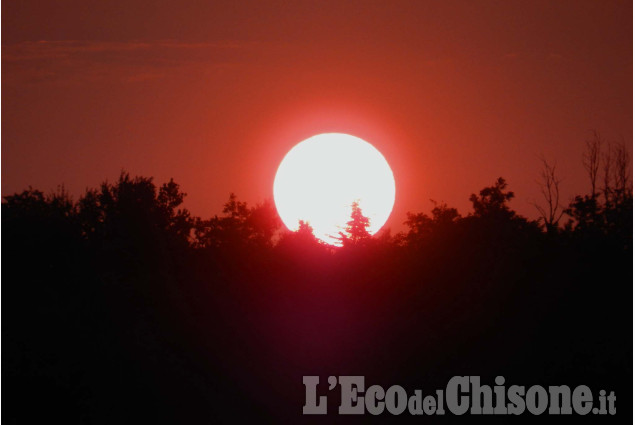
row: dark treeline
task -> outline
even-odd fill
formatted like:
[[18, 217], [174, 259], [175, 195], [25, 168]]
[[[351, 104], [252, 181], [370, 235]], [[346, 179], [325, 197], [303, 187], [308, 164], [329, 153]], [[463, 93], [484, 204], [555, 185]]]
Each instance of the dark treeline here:
[[[632, 190], [615, 155], [603, 165], [598, 158], [584, 157], [592, 180], [592, 193], [576, 198], [562, 210], [553, 166], [545, 163], [541, 220], [530, 220], [516, 213], [509, 205], [514, 196], [502, 178], [471, 196], [472, 210], [465, 216], [445, 204], [435, 203], [431, 213], [409, 213], [405, 232], [369, 237], [364, 212], [355, 207], [348, 227], [338, 236], [344, 247], [334, 248], [316, 241], [308, 222], [295, 233], [284, 230], [270, 201], [251, 207], [232, 194], [220, 214], [209, 219], [194, 217], [181, 206], [185, 195], [173, 180], [158, 187], [151, 178], [122, 175], [116, 183], [105, 183], [74, 201], [61, 189], [48, 196], [33, 188], [7, 197], [2, 205], [3, 283], [3, 359], [4, 419], [8, 424], [62, 421], [66, 423], [236, 423], [250, 418], [279, 423], [350, 421], [355, 418], [301, 416], [304, 399], [303, 375], [320, 375], [320, 393], [329, 395], [329, 415], [337, 415], [338, 393], [327, 394], [326, 380], [329, 375], [365, 375], [367, 384], [398, 385], [432, 394], [455, 375], [481, 375], [483, 382], [492, 385], [496, 375], [504, 375], [507, 385], [588, 385], [596, 393], [602, 389], [617, 393], [618, 416], [607, 419], [630, 421], [632, 393]], [[411, 417], [392, 418], [387, 412], [378, 420], [425, 420]], [[356, 420], [363, 424], [376, 418], [367, 415]], [[458, 418], [446, 415], [446, 423]]]

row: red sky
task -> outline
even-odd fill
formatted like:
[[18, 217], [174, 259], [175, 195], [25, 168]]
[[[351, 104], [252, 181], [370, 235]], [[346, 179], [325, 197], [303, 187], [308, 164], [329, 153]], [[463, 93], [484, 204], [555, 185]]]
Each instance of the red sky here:
[[632, 3], [627, 1], [476, 1], [413, 2], [333, 1], [240, 2], [180, 1], [19, 1], [2, 1], [2, 196], [31, 186], [48, 191], [63, 183], [75, 196], [106, 179], [114, 180], [122, 169], [163, 182], [173, 176], [188, 194], [187, 208], [204, 217], [219, 213], [231, 190], [250, 204], [271, 196], [274, 173], [285, 152], [302, 139], [321, 132], [347, 132], [373, 143], [392, 165], [397, 185], [397, 203], [388, 225], [397, 229], [408, 211], [430, 211], [432, 198], [469, 212], [468, 196], [503, 175], [517, 195], [511, 206], [532, 218], [537, 216], [531, 201], [538, 200], [539, 154], [556, 161], [565, 198], [588, 191], [581, 160], [585, 140], [594, 128], [606, 138], [632, 143]]

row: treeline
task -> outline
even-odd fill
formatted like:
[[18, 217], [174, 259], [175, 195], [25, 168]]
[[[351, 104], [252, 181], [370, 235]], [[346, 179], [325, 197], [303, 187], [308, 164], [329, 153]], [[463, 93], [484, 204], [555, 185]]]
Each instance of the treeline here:
[[[207, 219], [192, 216], [182, 205], [186, 195], [174, 181], [157, 186], [151, 177], [133, 177], [123, 171], [115, 183], [104, 182], [98, 189], [89, 189], [75, 202], [62, 186], [49, 195], [33, 188], [5, 197], [2, 204], [3, 222], [9, 224], [9, 234], [17, 228], [25, 239], [63, 228], [64, 240], [71, 238], [90, 244], [114, 248], [118, 243], [121, 251], [135, 252], [142, 241], [170, 250], [195, 249], [211, 250], [249, 248], [274, 248], [296, 243], [315, 242], [310, 224], [301, 222], [299, 232], [285, 231], [271, 200], [252, 206], [240, 201], [233, 192], [224, 206], [221, 214]], [[510, 208], [509, 203], [514, 197], [503, 178], [497, 179], [494, 184], [469, 197], [473, 210], [462, 217], [455, 208], [435, 202], [431, 213], [407, 213], [407, 231], [392, 235], [386, 230], [372, 239], [367, 231], [369, 222], [357, 205], [353, 205], [351, 220], [343, 231], [333, 237], [346, 246], [374, 244], [387, 244], [402, 247], [433, 245], [437, 233], [469, 232], [469, 228], [481, 226], [497, 232], [513, 229], [530, 234], [539, 231], [553, 237], [571, 238], [602, 237], [620, 239], [626, 249], [630, 247], [632, 228], [632, 187], [629, 155], [624, 144], [608, 144], [595, 132], [583, 155], [583, 165], [589, 178], [591, 193], [576, 196], [568, 205], [563, 204], [555, 165], [543, 159], [540, 184], [543, 200], [534, 204], [540, 216], [539, 220], [531, 220], [519, 215]]]
[[[338, 251], [315, 238], [310, 223], [300, 222], [299, 231], [291, 232], [284, 227], [270, 199], [251, 207], [232, 193], [222, 209], [222, 214], [205, 219], [191, 215], [182, 205], [186, 195], [173, 180], [157, 187], [152, 178], [131, 176], [123, 172], [115, 183], [103, 183], [99, 189], [89, 190], [75, 202], [62, 187], [47, 196], [40, 190], [30, 189], [5, 197], [2, 205], [3, 221], [9, 226], [5, 229], [10, 235], [15, 229], [26, 240], [53, 233], [46, 239], [58, 243], [68, 240], [82, 241], [87, 245], [137, 254], [147, 246], [173, 251], [188, 249], [198, 250], [277, 249], [298, 245], [319, 246], [332, 253]], [[558, 222], [543, 218], [532, 220], [517, 214], [508, 204], [514, 197], [504, 178], [498, 178], [493, 185], [471, 195], [472, 211], [465, 216], [446, 204], [433, 201], [434, 206], [430, 213], [407, 213], [406, 231], [391, 235], [389, 230], [384, 230], [374, 237], [368, 233], [369, 221], [357, 205], [353, 204], [351, 219], [343, 231], [334, 237], [343, 247], [382, 245], [405, 248], [432, 247], [455, 234], [467, 237], [475, 231], [502, 234], [514, 232], [528, 236], [572, 239], [595, 237], [613, 239], [628, 250], [632, 244], [632, 191], [625, 181], [616, 186], [605, 185], [601, 193], [579, 195], [565, 208], [560, 207]]]

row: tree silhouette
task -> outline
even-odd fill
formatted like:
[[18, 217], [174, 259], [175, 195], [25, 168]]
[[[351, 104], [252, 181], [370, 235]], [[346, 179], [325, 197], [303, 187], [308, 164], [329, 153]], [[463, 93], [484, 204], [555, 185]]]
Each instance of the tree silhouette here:
[[193, 222], [190, 213], [187, 209], [179, 208], [183, 202], [186, 194], [180, 191], [180, 186], [171, 179], [168, 183], [164, 183], [160, 188], [157, 197], [158, 208], [161, 212], [161, 215], [166, 222], [164, 226], [180, 240], [184, 242], [190, 239], [193, 226]]
[[222, 216], [215, 216], [207, 220], [198, 219], [195, 224], [194, 243], [197, 247], [206, 248], [235, 248], [240, 249], [252, 246], [269, 247], [274, 244], [274, 238], [282, 223], [271, 200], [267, 200], [255, 206], [250, 208], [246, 202], [239, 201], [234, 193], [231, 193], [229, 199], [224, 206]]
[[481, 190], [478, 195], [472, 194], [469, 199], [473, 206], [474, 216], [480, 218], [505, 219], [509, 219], [515, 216], [515, 212], [509, 208], [508, 203], [515, 196], [513, 192], [509, 191], [505, 191], [507, 184], [503, 178], [499, 177], [493, 186], [487, 187]]
[[409, 229], [407, 233], [397, 237], [403, 240], [402, 243], [413, 245], [429, 244], [439, 238], [447, 238], [453, 227], [460, 221], [461, 217], [457, 209], [448, 207], [446, 203], [441, 203], [431, 200], [434, 206], [431, 212], [432, 216], [422, 213], [417, 213], [407, 212], [407, 219], [404, 223]]
[[[619, 144], [605, 143], [595, 131], [593, 140], [587, 142], [587, 150], [583, 159], [583, 164], [588, 174], [592, 184], [592, 193], [587, 195], [577, 195], [564, 212], [571, 217], [566, 226], [569, 231], [573, 232], [579, 237], [591, 240], [607, 236], [619, 240], [627, 250], [632, 248], [632, 214], [633, 202], [632, 183], [629, 172], [631, 165], [629, 160], [630, 156], [624, 143]], [[603, 179], [602, 198], [595, 190], [595, 181], [598, 167], [602, 157]], [[602, 151], [602, 146], [606, 146], [606, 152]]]
[[83, 236], [94, 243], [122, 244], [136, 250], [141, 246], [152, 248], [176, 246], [185, 247], [189, 245], [194, 222], [188, 210], [180, 208], [186, 195], [180, 191], [179, 185], [172, 180], [157, 189], [152, 178], [133, 177], [123, 171], [115, 184], [103, 183], [99, 190], [88, 190], [80, 199], [77, 205], [77, 215], [82, 227]]
[[601, 158], [601, 148], [603, 143], [602, 139], [597, 131], [592, 131], [592, 138], [586, 141], [586, 150], [583, 156], [583, 164], [589, 178], [591, 186], [591, 197], [597, 197], [597, 190], [596, 192], [598, 174]]
[[546, 205], [542, 205], [534, 201], [534, 205], [540, 214], [543, 223], [547, 232], [551, 233], [557, 230], [559, 222], [565, 212], [560, 202], [560, 181], [557, 177], [555, 172], [556, 168], [556, 164], [550, 164], [544, 157], [540, 158], [542, 163], [541, 178], [539, 185]]
[[299, 228], [295, 231], [289, 231], [283, 232], [275, 247], [277, 251], [287, 256], [300, 259], [300, 261], [311, 261], [311, 259], [318, 259], [329, 251], [326, 245], [315, 237], [313, 227], [307, 222], [299, 219]]
[[282, 222], [278, 214], [272, 199], [268, 199], [263, 202], [250, 209], [246, 224], [249, 230], [252, 242], [260, 246], [272, 247], [275, 243], [275, 237], [282, 226]]
[[299, 220], [297, 233], [300, 235], [307, 236], [314, 236], [314, 231], [311, 225], [307, 222], [303, 220]]
[[358, 246], [366, 243], [371, 238], [371, 234], [367, 231], [370, 225], [370, 221], [368, 217], [364, 216], [357, 200], [351, 204], [351, 219], [346, 224], [345, 232], [339, 232], [339, 237], [337, 238], [344, 247], [351, 246]]
[[230, 193], [229, 200], [224, 204], [221, 217], [217, 215], [207, 220], [198, 219], [195, 224], [195, 237], [196, 245], [203, 248], [211, 248], [234, 247], [241, 245], [248, 239], [247, 222], [249, 214], [249, 210], [246, 203], [238, 201], [235, 193]]

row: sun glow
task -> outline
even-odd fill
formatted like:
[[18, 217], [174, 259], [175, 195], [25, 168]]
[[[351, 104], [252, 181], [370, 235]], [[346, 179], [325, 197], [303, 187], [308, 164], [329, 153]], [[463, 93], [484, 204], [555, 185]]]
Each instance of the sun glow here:
[[395, 199], [395, 183], [392, 171], [386, 160], [379, 151], [366, 141], [350, 135], [337, 133], [327, 133], [314, 136], [299, 143], [288, 152], [278, 168], [274, 182], [274, 200], [279, 214], [286, 227], [293, 231], [298, 229], [300, 220], [308, 222], [314, 230], [315, 236], [326, 243], [337, 245], [335, 237], [346, 228], [346, 224], [350, 219], [353, 202], [358, 202], [363, 214], [370, 219], [369, 233], [373, 234], [380, 230], [387, 220], [392, 210]]

